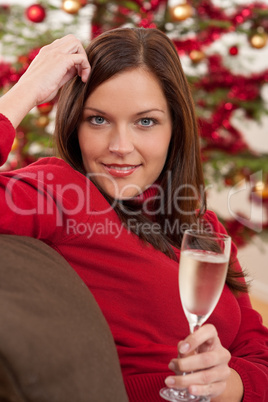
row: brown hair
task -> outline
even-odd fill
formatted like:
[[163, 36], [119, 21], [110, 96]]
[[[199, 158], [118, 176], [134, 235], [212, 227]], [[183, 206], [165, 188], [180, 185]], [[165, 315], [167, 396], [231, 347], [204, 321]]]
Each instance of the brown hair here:
[[[86, 50], [92, 70], [88, 81], [85, 85], [78, 76], [63, 86], [58, 104], [56, 122], [56, 139], [60, 156], [78, 171], [85, 173], [77, 133], [83, 111], [84, 104], [91, 93], [101, 84], [116, 74], [135, 68], [142, 68], [154, 74], [161, 86], [169, 107], [172, 119], [172, 134], [166, 162], [158, 181], [158, 185], [164, 190], [164, 206], [162, 202], [163, 213], [157, 215], [156, 220], [162, 228], [161, 234], [146, 231], [137, 233], [133, 224], [133, 218], [139, 223], [153, 224], [151, 220], [144, 213], [137, 213], [137, 209], [142, 207], [131, 201], [118, 202], [114, 209], [127, 226], [129, 216], [135, 209], [135, 214], [131, 217], [132, 221], [131, 230], [140, 236], [139, 237], [170, 257], [175, 258], [171, 245], [180, 248], [183, 230], [175, 231], [174, 226], [177, 222], [180, 228], [189, 228], [193, 225], [198, 223], [206, 209], [206, 200], [204, 192], [204, 183], [200, 152], [199, 138], [194, 106], [188, 83], [182, 68], [177, 51], [173, 43], [164, 33], [156, 29], [132, 28], [120, 28], [103, 33], [92, 41]], [[244, 291], [245, 287], [234, 278], [235, 274], [230, 267], [227, 282], [232, 290]], [[175, 193], [179, 187], [180, 207], [176, 209], [173, 201]], [[159, 209], [160, 200], [157, 196], [154, 203], [155, 211]], [[108, 195], [103, 194], [109, 202], [113, 201]], [[200, 211], [198, 215], [194, 212], [198, 209]], [[199, 196], [193, 196], [193, 191]]]

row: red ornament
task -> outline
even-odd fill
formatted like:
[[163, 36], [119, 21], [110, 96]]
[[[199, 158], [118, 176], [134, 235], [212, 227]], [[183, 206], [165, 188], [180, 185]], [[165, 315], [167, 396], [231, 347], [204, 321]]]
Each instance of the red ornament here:
[[28, 58], [29, 62], [33, 61], [35, 57], [36, 57], [40, 50], [40, 48], [33, 48], [28, 54]]
[[232, 111], [235, 107], [235, 105], [229, 102], [228, 102], [224, 104], [224, 108], [228, 111]]
[[8, 14], [10, 11], [10, 6], [6, 4], [2, 4], [4, 5], [0, 5], [0, 10], [1, 14], [2, 12]]
[[237, 46], [233, 46], [229, 48], [229, 54], [232, 56], [236, 56], [238, 53], [238, 48]]
[[241, 15], [242, 14], [244, 18], [247, 18], [251, 16], [251, 10], [249, 9], [245, 8], [241, 11]]
[[39, 104], [37, 107], [39, 111], [42, 115], [48, 115], [51, 111], [53, 108], [53, 103], [51, 102], [47, 102], [45, 103]]
[[33, 4], [26, 9], [25, 14], [26, 16], [31, 22], [38, 23], [42, 22], [45, 19], [46, 15], [46, 11], [44, 7], [42, 5], [38, 4]]
[[19, 63], [24, 66], [27, 65], [27, 67], [29, 63], [28, 62], [28, 57], [25, 55], [21, 55], [19, 56], [18, 57], [18, 63]]
[[96, 23], [92, 23], [91, 29], [92, 37], [93, 38], [94, 38], [100, 35], [103, 31], [102, 32], [102, 27], [101, 25]]
[[11, 64], [6, 62], [0, 62], [0, 88], [2, 88], [11, 82], [11, 74], [12, 76], [11, 68]]
[[[256, 232], [250, 228], [246, 228], [239, 220], [235, 219], [229, 219], [231, 220], [226, 220], [223, 222], [224, 226], [232, 238], [237, 247], [243, 247], [247, 245], [253, 236], [254, 237], [256, 234]], [[237, 216], [243, 219], [247, 219], [243, 214], [239, 213], [238, 212]]]

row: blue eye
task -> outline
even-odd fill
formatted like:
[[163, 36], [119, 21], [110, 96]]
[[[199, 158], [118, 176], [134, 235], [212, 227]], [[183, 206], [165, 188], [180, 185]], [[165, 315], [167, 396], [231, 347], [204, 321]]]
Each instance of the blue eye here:
[[101, 125], [105, 123], [107, 121], [101, 116], [90, 116], [89, 119], [90, 123], [94, 124], [95, 125]]
[[142, 118], [140, 121], [140, 122], [142, 126], [146, 126], [148, 127], [152, 126], [155, 122], [153, 119], [149, 118]]

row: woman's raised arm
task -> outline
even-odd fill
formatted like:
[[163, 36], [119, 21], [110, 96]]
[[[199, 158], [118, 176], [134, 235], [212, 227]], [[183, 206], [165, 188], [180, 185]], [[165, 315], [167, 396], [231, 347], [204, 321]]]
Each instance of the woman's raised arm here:
[[81, 78], [83, 82], [87, 81], [90, 71], [90, 66], [84, 49], [80, 41], [74, 35], [67, 35], [42, 48], [27, 70], [16, 84], [5, 95], [0, 98], [0, 112], [7, 117], [16, 128], [28, 112], [35, 106], [49, 100], [53, 99], [56, 95], [59, 89], [68, 81], [78, 74]]

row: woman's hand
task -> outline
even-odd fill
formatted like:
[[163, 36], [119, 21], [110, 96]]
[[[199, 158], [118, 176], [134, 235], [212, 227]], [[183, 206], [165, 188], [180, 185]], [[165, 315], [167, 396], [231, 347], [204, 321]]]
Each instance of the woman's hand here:
[[90, 73], [90, 67], [86, 53], [80, 41], [74, 35], [67, 35], [42, 48], [18, 82], [13, 86], [11, 90], [0, 99], [0, 112], [7, 116], [15, 127], [16, 127], [28, 112], [35, 106], [39, 104], [50, 100], [54, 98], [61, 87], [68, 81], [77, 75], [81, 77], [82, 81], [86, 82]]
[[[179, 358], [170, 360], [169, 368], [177, 374], [176, 376], [169, 376], [166, 380], [167, 386], [175, 388], [188, 388], [189, 392], [194, 395], [204, 395], [214, 398], [220, 395], [224, 392], [231, 371], [228, 365], [231, 355], [221, 344], [214, 326], [210, 324], [206, 324], [190, 335], [185, 340], [178, 343]], [[186, 375], [182, 375], [183, 372], [189, 373]], [[194, 352], [198, 349], [198, 353]]]
[[[60, 88], [68, 81], [78, 74], [85, 83], [88, 78], [90, 70], [90, 66], [84, 49], [80, 41], [74, 35], [68, 35], [64, 37], [56, 40], [50, 44], [42, 48], [25, 73], [20, 80], [20, 84], [25, 83], [29, 84], [29, 90], [33, 91], [36, 97], [35, 101], [36, 105], [53, 99]], [[31, 89], [34, 83], [34, 90]]]

